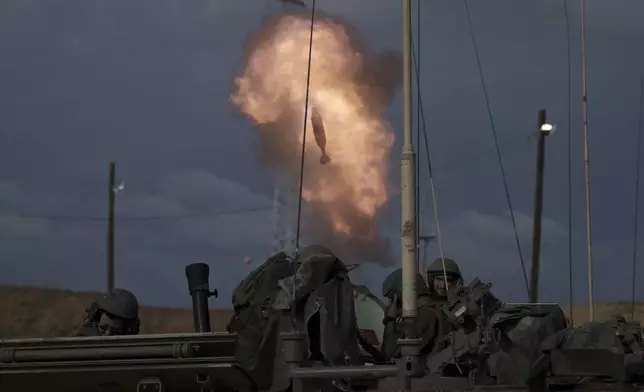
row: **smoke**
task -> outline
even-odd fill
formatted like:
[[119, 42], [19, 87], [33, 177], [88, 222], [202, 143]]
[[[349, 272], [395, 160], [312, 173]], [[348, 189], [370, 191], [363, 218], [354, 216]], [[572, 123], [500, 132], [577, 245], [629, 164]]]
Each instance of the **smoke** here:
[[[317, 15], [314, 28], [306, 138], [303, 143], [304, 114], [310, 31], [310, 15], [288, 13], [267, 18], [262, 27], [247, 39], [242, 75], [236, 78], [231, 100], [241, 113], [249, 118], [258, 129], [260, 144], [259, 157], [262, 164], [273, 169], [298, 189], [301, 165], [301, 149], [305, 145], [304, 177], [302, 194], [307, 203], [303, 209], [302, 228], [306, 242], [324, 244], [348, 263], [367, 262], [389, 265], [394, 263], [389, 241], [379, 229], [379, 216], [390, 195], [387, 184], [389, 164], [389, 153], [394, 141], [394, 133], [383, 116], [401, 82], [401, 54], [393, 51], [371, 52], [348, 21], [335, 17]], [[310, 119], [313, 105], [321, 115], [326, 133], [326, 151], [332, 160], [330, 164], [320, 165], [321, 150], [315, 139]]]

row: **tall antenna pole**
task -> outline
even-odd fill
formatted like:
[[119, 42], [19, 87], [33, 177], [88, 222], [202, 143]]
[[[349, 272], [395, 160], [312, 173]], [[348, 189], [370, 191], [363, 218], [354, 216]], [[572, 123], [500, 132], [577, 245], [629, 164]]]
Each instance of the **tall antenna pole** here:
[[589, 315], [590, 321], [594, 321], [594, 300], [593, 277], [592, 239], [591, 218], [590, 187], [589, 143], [588, 134], [587, 87], [586, 55], [585, 28], [585, 1], [581, 0], [580, 6], [581, 8], [581, 30], [582, 74], [583, 102], [583, 119], [584, 141], [585, 182], [586, 212], [587, 255], [588, 275], [589, 307]]
[[[415, 69], [416, 73], [416, 100], [417, 104], [416, 141], [416, 148], [420, 148], [421, 122], [421, 111], [420, 76], [419, 72], [420, 68], [420, 60], [421, 44], [420, 46], [421, 31], [420, 8], [422, 0], [417, 0], [416, 17], [417, 20], [416, 25], [417, 32], [416, 41], [417, 49], [415, 54], [416, 58], [416, 65]], [[415, 185], [416, 193], [415, 207], [416, 225], [416, 232], [417, 244], [419, 247], [421, 242], [420, 235], [421, 230], [420, 217], [421, 213], [420, 206], [421, 193], [420, 192], [420, 157], [417, 158], [415, 164], [415, 177], [416, 181]], [[416, 255], [416, 266], [417, 270], [421, 270], [420, 252], [420, 248], [419, 248]], [[412, 63], [414, 53], [412, 51]]]
[[114, 287], [114, 225], [115, 195], [115, 163], [110, 161], [109, 166], [108, 197], [108, 219], [107, 242], [107, 293], [113, 291]]
[[416, 276], [418, 272], [417, 259], [418, 252], [416, 230], [416, 220], [415, 155], [412, 142], [412, 45], [411, 0], [402, 0], [403, 32], [403, 85], [404, 107], [404, 122], [403, 145], [401, 159], [401, 218], [402, 261], [402, 300], [405, 337], [398, 340], [402, 358], [398, 362], [401, 371], [406, 376], [399, 379], [405, 383], [399, 386], [399, 390], [411, 391], [411, 382], [410, 375], [416, 375], [422, 372], [421, 362], [419, 361], [420, 345], [421, 341], [417, 339], [416, 324], [417, 311], [416, 304]]
[[644, 96], [644, 77], [640, 77], [640, 92], [638, 106], [638, 119], [637, 142], [636, 169], [635, 194], [634, 224], [633, 243], [633, 255], [631, 279], [631, 320], [634, 322], [636, 285], [638, 246], [639, 201], [640, 166], [641, 149], [642, 127], [642, 107]]
[[415, 203], [415, 155], [412, 142], [412, 82], [411, 13], [411, 0], [403, 0], [403, 85], [404, 107], [404, 124], [403, 143], [401, 161], [402, 242], [403, 307], [403, 317], [413, 322], [416, 317], [416, 303], [415, 282], [417, 270], [416, 263], [417, 248], [416, 244]]

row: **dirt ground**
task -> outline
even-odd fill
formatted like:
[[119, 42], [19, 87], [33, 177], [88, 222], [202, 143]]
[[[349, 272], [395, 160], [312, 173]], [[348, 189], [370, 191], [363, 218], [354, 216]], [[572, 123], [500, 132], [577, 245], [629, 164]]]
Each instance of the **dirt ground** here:
[[[84, 311], [94, 299], [98, 297], [100, 293], [82, 292], [24, 287], [0, 286], [0, 338], [62, 337], [73, 336], [83, 321]], [[193, 326], [192, 309], [155, 308], [142, 306], [141, 311], [141, 332], [146, 334], [188, 332], [194, 331]], [[231, 313], [230, 309], [211, 309], [211, 323], [213, 330], [220, 331], [224, 330]]]
[[[100, 293], [78, 292], [30, 287], [0, 286], [0, 338], [37, 337], [56, 337], [73, 336], [83, 321], [84, 310]], [[193, 332], [192, 309], [155, 308], [143, 306], [141, 310], [141, 334]], [[630, 319], [631, 312], [630, 304], [596, 304], [595, 320], [606, 319], [614, 315], [622, 315]], [[214, 331], [223, 331], [231, 313], [231, 309], [211, 309], [211, 324]], [[573, 316], [576, 324], [588, 321], [588, 307], [575, 307]], [[635, 305], [635, 318], [644, 322], [644, 302]], [[564, 306], [567, 316], [569, 311]]]

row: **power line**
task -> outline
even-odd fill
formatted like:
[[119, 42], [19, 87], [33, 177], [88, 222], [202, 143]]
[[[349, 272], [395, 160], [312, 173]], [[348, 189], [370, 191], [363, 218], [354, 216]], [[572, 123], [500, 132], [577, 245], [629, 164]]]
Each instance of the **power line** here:
[[[472, 163], [477, 160], [482, 158], [488, 154], [496, 152], [494, 147], [493, 147], [469, 155], [461, 159], [448, 162], [441, 164], [434, 165], [434, 168], [447, 169], [453, 170], [456, 169], [460, 169], [468, 164]], [[534, 132], [528, 133], [530, 134], [519, 135], [515, 137], [510, 141], [503, 143], [499, 144], [508, 147], [520, 144], [527, 144], [534, 139], [535, 135]], [[513, 149], [511, 152], [518, 151]]]
[[[116, 216], [116, 219], [120, 222], [150, 221], [169, 220], [185, 219], [201, 217], [215, 217], [227, 215], [232, 215], [271, 210], [273, 206], [264, 206], [262, 207], [246, 208], [223, 211], [207, 212], [198, 212], [175, 215], [138, 216]], [[80, 222], [103, 222], [108, 220], [108, 217], [73, 215], [49, 215], [14, 213], [0, 213], [0, 217], [25, 219], [55, 221]]]
[[499, 164], [502, 176], [505, 193], [509, 209], [516, 242], [527, 293], [529, 294], [530, 292], [525, 265], [515, 218], [510, 196], [509, 189], [499, 145], [495, 124], [491, 109], [480, 58], [477, 44], [470, 13], [468, 1], [464, 0], [465, 8], [467, 16], [468, 24], [478, 68], [484, 96], [490, 125], [494, 140]]
[[411, 46], [412, 50], [412, 58], [415, 69], [417, 86], [418, 86], [417, 90], [419, 106], [418, 108], [422, 124], [422, 130], [424, 138], [424, 145], [427, 158], [431, 193], [432, 194], [433, 208], [435, 222], [440, 256], [445, 284], [448, 285], [447, 273], [445, 265], [445, 260], [442, 239], [442, 234], [440, 229], [438, 205], [437, 200], [434, 177], [432, 168], [426, 124], [420, 88], [419, 69], [416, 59], [413, 43], [413, 41]]

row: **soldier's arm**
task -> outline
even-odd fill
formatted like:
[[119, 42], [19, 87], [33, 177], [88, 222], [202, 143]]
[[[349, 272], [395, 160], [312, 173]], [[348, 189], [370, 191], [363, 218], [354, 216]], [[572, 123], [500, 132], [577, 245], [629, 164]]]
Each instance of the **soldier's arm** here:
[[387, 360], [386, 359], [380, 350], [373, 346], [365, 339], [358, 332], [358, 337], [359, 343], [364, 350], [370, 355], [372, 356], [375, 361], [380, 362], [384, 362]]
[[385, 326], [383, 334], [383, 341], [381, 347], [381, 352], [385, 360], [390, 360], [394, 356], [397, 346], [396, 323], [394, 319], [388, 318], [387, 317], [383, 321]]
[[423, 354], [427, 354], [431, 352], [433, 348], [439, 333], [439, 318], [435, 309], [427, 308], [418, 314], [417, 330], [419, 338], [422, 340], [421, 347], [421, 351]]

